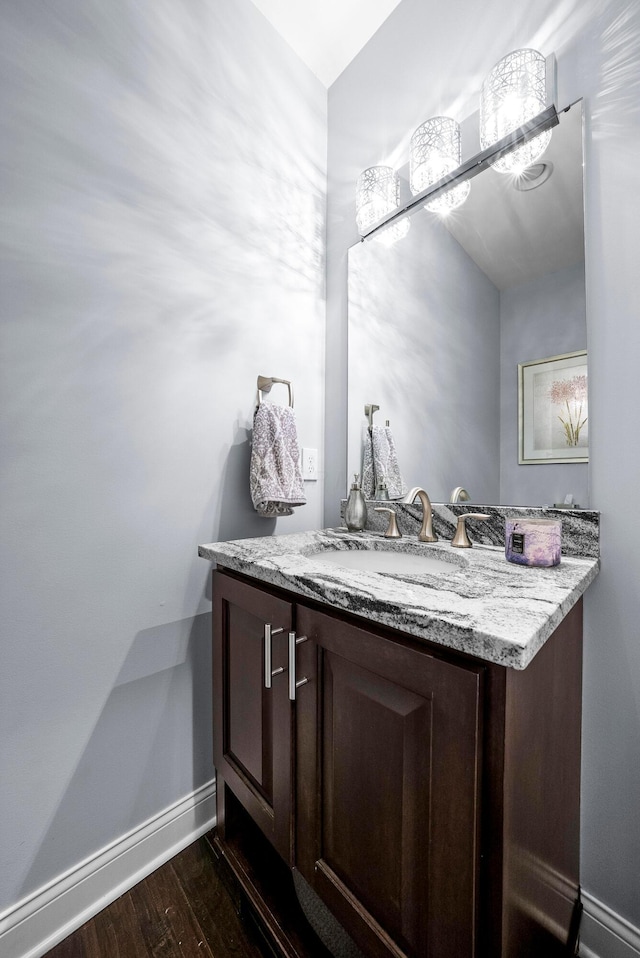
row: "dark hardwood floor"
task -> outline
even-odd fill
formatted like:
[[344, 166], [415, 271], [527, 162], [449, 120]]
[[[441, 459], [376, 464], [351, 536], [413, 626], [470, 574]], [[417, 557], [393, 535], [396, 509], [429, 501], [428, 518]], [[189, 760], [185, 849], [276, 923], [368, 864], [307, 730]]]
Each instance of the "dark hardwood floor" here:
[[262, 939], [249, 911], [244, 907], [206, 837], [196, 842], [127, 892], [48, 953], [46, 958], [266, 958], [272, 954]]

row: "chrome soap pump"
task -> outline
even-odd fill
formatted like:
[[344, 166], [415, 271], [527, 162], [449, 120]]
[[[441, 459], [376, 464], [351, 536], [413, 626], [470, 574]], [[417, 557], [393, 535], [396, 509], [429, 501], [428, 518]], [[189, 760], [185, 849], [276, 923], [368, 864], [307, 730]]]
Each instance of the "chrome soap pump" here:
[[354, 532], [359, 532], [363, 530], [366, 524], [367, 512], [366, 501], [359, 482], [359, 475], [355, 474], [353, 483], [350, 490], [345, 510], [345, 523], [349, 531]]

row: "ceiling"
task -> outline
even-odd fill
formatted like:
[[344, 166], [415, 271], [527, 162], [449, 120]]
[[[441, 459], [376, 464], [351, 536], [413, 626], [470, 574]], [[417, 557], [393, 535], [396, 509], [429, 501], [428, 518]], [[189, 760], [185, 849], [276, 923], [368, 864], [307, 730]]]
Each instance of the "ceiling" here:
[[329, 87], [362, 48], [401, 0], [320, 0], [261, 0], [252, 0], [255, 5], [326, 87]]
[[560, 124], [554, 128], [550, 143], [541, 159], [552, 166], [552, 175], [542, 186], [530, 192], [520, 192], [514, 188], [515, 178], [488, 169], [471, 181], [471, 192], [464, 206], [444, 220], [445, 225], [468, 254], [500, 290], [524, 283], [551, 272], [557, 272], [584, 260], [584, 233], [582, 167], [582, 107], [578, 104], [560, 116]]

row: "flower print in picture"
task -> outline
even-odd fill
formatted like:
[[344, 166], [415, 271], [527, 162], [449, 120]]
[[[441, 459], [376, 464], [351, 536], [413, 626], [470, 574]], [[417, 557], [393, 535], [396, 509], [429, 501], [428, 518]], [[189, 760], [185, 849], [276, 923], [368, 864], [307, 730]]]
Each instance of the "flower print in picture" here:
[[588, 387], [587, 353], [584, 349], [576, 352], [518, 364], [519, 375], [518, 384], [519, 464], [533, 464], [547, 462], [587, 463], [589, 455]]
[[561, 520], [545, 519], [507, 519], [505, 527], [505, 554], [508, 561], [523, 565], [541, 567], [551, 567], [559, 564], [561, 560]]
[[552, 403], [560, 407], [558, 417], [564, 429], [566, 446], [577, 447], [580, 439], [580, 433], [587, 421], [587, 375], [576, 375], [571, 378], [554, 380], [549, 387], [549, 397]]

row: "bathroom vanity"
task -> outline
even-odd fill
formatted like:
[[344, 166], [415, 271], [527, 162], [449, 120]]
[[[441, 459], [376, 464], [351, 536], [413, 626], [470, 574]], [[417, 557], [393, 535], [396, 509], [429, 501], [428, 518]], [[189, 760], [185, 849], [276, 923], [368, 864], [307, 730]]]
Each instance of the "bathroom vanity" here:
[[[351, 536], [342, 530], [202, 545], [199, 554], [218, 563], [214, 576], [214, 761], [217, 772], [217, 843], [280, 953], [290, 956], [329, 953], [300, 936], [290, 909], [274, 891], [275, 876], [294, 869], [366, 956], [433, 958], [509, 958], [573, 953], [579, 918], [579, 813], [582, 633], [582, 593], [598, 572], [597, 558], [567, 558], [553, 569], [530, 569], [508, 564], [499, 548], [452, 550], [446, 542], [428, 546], [406, 539], [392, 545], [374, 532]], [[443, 564], [438, 571], [386, 573], [340, 566], [340, 552], [394, 550], [401, 553], [438, 555]]]

